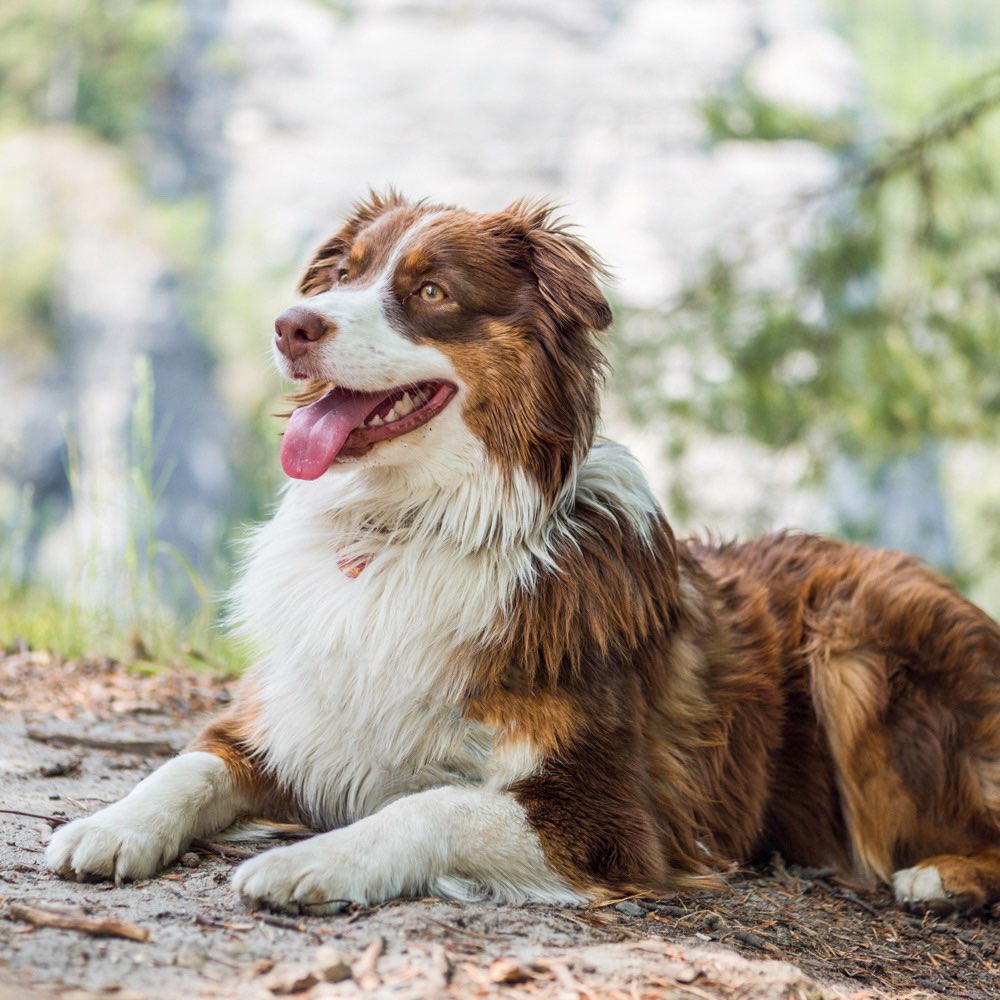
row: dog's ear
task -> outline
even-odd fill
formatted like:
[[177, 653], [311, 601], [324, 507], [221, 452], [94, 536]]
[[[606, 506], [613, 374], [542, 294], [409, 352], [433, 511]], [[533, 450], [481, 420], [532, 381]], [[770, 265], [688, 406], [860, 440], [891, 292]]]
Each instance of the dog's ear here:
[[315, 252], [300, 281], [299, 292], [304, 296], [329, 287], [330, 268], [349, 252], [351, 246], [359, 232], [381, 215], [394, 209], [405, 207], [411, 203], [391, 186], [383, 194], [370, 189], [368, 197], [355, 202], [351, 213], [340, 230]]
[[555, 206], [542, 202], [520, 201], [508, 206], [503, 213], [513, 220], [524, 243], [526, 262], [535, 278], [541, 298], [561, 328], [574, 325], [597, 331], [605, 330], [612, 321], [611, 309], [598, 283], [611, 277], [598, 255], [561, 220], [555, 216]]

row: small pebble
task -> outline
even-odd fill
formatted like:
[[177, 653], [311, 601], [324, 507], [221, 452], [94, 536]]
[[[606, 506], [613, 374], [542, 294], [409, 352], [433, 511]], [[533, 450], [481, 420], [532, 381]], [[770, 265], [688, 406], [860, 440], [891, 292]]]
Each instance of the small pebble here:
[[631, 917], [640, 917], [645, 916], [646, 910], [638, 904], [632, 901], [624, 901], [617, 904], [614, 908], [619, 912]]
[[317, 984], [319, 980], [313, 970], [301, 965], [283, 965], [277, 967], [264, 984], [273, 994], [286, 995], [302, 992]]
[[322, 946], [316, 950], [311, 966], [322, 980], [329, 983], [339, 982], [352, 977], [350, 960], [341, 952], [331, 946]]
[[183, 867], [191, 869], [196, 868], [200, 865], [200, 857], [194, 852], [185, 852], [180, 858], [180, 863]]
[[67, 759], [57, 759], [41, 766], [39, 770], [42, 777], [55, 777], [78, 773], [81, 763], [78, 758], [69, 758]]

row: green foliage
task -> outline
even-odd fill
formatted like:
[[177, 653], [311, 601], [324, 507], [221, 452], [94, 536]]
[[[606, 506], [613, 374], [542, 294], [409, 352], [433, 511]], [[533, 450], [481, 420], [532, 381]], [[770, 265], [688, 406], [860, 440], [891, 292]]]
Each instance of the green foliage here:
[[61, 0], [41, 3], [36, 0], [6, 0], [0, 8], [0, 122], [14, 125], [49, 120], [74, 122], [109, 141], [121, 142], [140, 129], [156, 89], [162, 85], [166, 69], [166, 52], [178, 36], [182, 24], [179, 0]]
[[18, 645], [49, 651], [70, 658], [78, 658], [98, 654], [108, 654], [119, 644], [114, 637], [93, 614], [58, 597], [42, 586], [15, 586], [11, 580], [0, 577], [0, 649], [8, 649]]
[[792, 107], [783, 107], [762, 99], [741, 78], [737, 78], [702, 102], [701, 112], [711, 138], [716, 141], [750, 139], [761, 141], [778, 141], [797, 139], [814, 143], [825, 149], [840, 150], [854, 142], [856, 126], [852, 116], [844, 114], [821, 119]]
[[1000, 5], [982, 0], [828, 0], [831, 15], [857, 54], [862, 77], [873, 105], [891, 131], [909, 131], [937, 107], [941, 94], [990, 69], [1000, 48]]
[[[997, 439], [1000, 435], [1000, 135], [1000, 70], [973, 81], [907, 141], [891, 143], [871, 154], [859, 141], [848, 153], [841, 183], [788, 217], [789, 243], [795, 250], [795, 277], [789, 289], [755, 288], [745, 277], [755, 251], [711, 259], [672, 309], [636, 336], [632, 317], [626, 315], [624, 348], [618, 364], [627, 385], [643, 387], [641, 417], [679, 416], [714, 432], [748, 435], [775, 448], [809, 441], [836, 451], [884, 457], [921, 448], [928, 439]], [[690, 383], [680, 398], [660, 386], [664, 344], [682, 344], [693, 359]], [[806, 217], [812, 220], [809, 236], [794, 241], [790, 231]]]
[[207, 669], [220, 676], [235, 676], [246, 667], [246, 657], [238, 643], [228, 639], [217, 629], [196, 629], [176, 622], [170, 629], [161, 629], [157, 644], [151, 644], [142, 632], [123, 629], [121, 622], [90, 607], [67, 601], [65, 597], [37, 583], [30, 586], [17, 585], [0, 574], [0, 649], [23, 647], [45, 651], [70, 659], [99, 656], [110, 657], [146, 670], [183, 665]]
[[[0, 346], [15, 347], [25, 360], [29, 355], [35, 362], [43, 360], [55, 346], [52, 291], [58, 254], [58, 239], [55, 232], [40, 227], [19, 232], [0, 226], [0, 258], [5, 262], [0, 271]], [[0, 191], [0, 212], [8, 194]]]
[[[752, 438], [775, 450], [793, 446], [812, 460], [811, 474], [820, 480], [834, 455], [852, 455], [858, 469], [883, 470], [898, 456], [924, 451], [929, 442], [946, 442], [945, 455], [996, 449], [1000, 441], [1000, 67], [994, 64], [1000, 36], [1000, 6], [935, 0], [832, 0], [833, 9], [861, 58], [862, 73], [877, 110], [865, 118], [807, 121], [799, 111], [767, 105], [743, 79], [730, 83], [702, 107], [711, 140], [761, 142], [804, 139], [831, 151], [841, 162], [840, 182], [795, 204], [769, 229], [769, 242], [789, 247], [793, 274], [766, 283], [759, 278], [760, 241], [734, 238], [693, 273], [687, 286], [669, 309], [619, 312], [622, 327], [615, 366], [637, 420], [668, 429], [670, 454], [681, 457], [691, 435], [709, 433]], [[1000, 605], [1000, 588], [991, 552], [1000, 551], [1000, 523], [995, 516], [1000, 484], [982, 475], [966, 491], [949, 490], [964, 555], [954, 570], [987, 607]], [[896, 137], [873, 142], [870, 136], [878, 126]], [[868, 539], [872, 525], [843, 526]], [[683, 481], [671, 486], [683, 501]]]

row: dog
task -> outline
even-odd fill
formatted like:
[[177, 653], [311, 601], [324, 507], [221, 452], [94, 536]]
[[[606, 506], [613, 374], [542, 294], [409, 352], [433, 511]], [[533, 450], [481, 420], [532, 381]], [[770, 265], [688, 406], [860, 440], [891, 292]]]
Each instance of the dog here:
[[1000, 626], [912, 557], [790, 532], [736, 545], [676, 539], [639, 466], [623, 447], [596, 436], [604, 361], [598, 337], [612, 321], [600, 258], [544, 204], [524, 201], [485, 215], [389, 193], [367, 197], [310, 261], [296, 302], [276, 320], [274, 353], [280, 371], [299, 385], [280, 451], [289, 482], [275, 517], [254, 534], [234, 597], [236, 623], [258, 654], [231, 706], [182, 753], [141, 782], [125, 799], [53, 833], [47, 865], [68, 878], [144, 879], [174, 860], [192, 838], [213, 835], [244, 817], [269, 816], [327, 832], [249, 859], [234, 872], [234, 889], [251, 906], [314, 914], [411, 895], [570, 905], [632, 893], [668, 894], [774, 852], [803, 865], [832, 866], [856, 882], [890, 882], [900, 903], [918, 909], [970, 909], [1000, 899]]

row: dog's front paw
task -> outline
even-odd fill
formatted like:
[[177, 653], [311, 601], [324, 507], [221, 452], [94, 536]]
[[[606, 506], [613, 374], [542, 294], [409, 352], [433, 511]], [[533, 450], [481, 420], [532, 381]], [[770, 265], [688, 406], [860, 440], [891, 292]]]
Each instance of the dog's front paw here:
[[380, 871], [377, 859], [362, 850], [345, 831], [336, 831], [312, 838], [296, 845], [273, 849], [242, 864], [234, 874], [233, 885], [245, 903], [252, 908], [263, 907], [297, 913], [322, 914], [336, 913], [352, 902], [367, 904], [379, 902], [395, 894], [389, 871]]
[[181, 851], [181, 832], [170, 816], [151, 815], [145, 810], [134, 809], [127, 799], [101, 810], [92, 816], [75, 820], [55, 831], [46, 849], [45, 859], [48, 866], [62, 876], [79, 880], [90, 878], [111, 879], [118, 883], [150, 876], [174, 860]]

